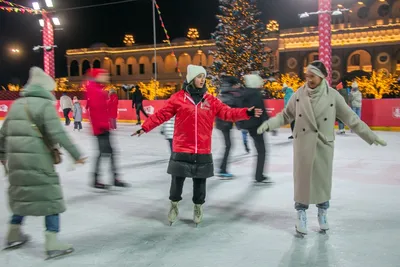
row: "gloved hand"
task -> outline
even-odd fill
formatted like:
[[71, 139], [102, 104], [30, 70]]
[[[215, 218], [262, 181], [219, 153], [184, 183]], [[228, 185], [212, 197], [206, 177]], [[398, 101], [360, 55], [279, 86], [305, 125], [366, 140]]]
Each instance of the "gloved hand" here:
[[260, 126], [259, 127], [257, 130], [257, 132], [259, 135], [269, 130], [269, 126], [267, 121], [264, 121], [266, 122], [262, 122], [264, 123]]
[[386, 146], [387, 146], [386, 140], [385, 142], [383, 139], [382, 139], [378, 137], [374, 142], [375, 145]]

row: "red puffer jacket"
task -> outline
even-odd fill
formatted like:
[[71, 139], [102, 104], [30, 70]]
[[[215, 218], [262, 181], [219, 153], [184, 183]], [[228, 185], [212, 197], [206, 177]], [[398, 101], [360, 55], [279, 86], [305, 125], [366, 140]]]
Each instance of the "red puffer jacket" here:
[[118, 101], [119, 103], [118, 97], [116, 93], [111, 93], [109, 97], [108, 104], [109, 117], [113, 119], [116, 119], [118, 116]]
[[146, 120], [142, 127], [146, 133], [170, 119], [176, 114], [173, 141], [173, 152], [181, 153], [202, 154], [211, 154], [211, 147], [213, 124], [216, 117], [229, 121], [237, 121], [250, 119], [247, 113], [247, 108], [242, 108], [234, 109], [224, 104], [218, 99], [211, 95], [206, 93], [201, 101], [196, 105], [190, 95], [182, 89], [175, 94], [166, 102], [165, 106], [158, 111]]
[[107, 106], [108, 97], [107, 92], [103, 91], [104, 86], [99, 83], [93, 81], [89, 81], [86, 83], [87, 95], [87, 106], [89, 109], [90, 120], [91, 122], [94, 135], [99, 135], [110, 130], [108, 109]]

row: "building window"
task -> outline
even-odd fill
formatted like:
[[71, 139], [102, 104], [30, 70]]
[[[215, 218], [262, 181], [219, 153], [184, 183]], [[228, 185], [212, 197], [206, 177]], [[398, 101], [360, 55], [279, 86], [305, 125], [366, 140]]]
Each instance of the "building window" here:
[[360, 66], [360, 54], [356, 54], [351, 57], [351, 61], [350, 61], [352, 66]]
[[117, 76], [121, 76], [121, 65], [116, 65], [116, 74]]
[[[156, 63], [152, 63], [152, 71], [154, 75], [156, 71], [155, 72], [156, 68]], [[158, 64], [157, 66], [157, 73], [158, 71]]]
[[128, 64], [128, 75], [133, 75], [133, 68], [132, 64]]
[[145, 64], [139, 64], [139, 73], [141, 74], [145, 74]]

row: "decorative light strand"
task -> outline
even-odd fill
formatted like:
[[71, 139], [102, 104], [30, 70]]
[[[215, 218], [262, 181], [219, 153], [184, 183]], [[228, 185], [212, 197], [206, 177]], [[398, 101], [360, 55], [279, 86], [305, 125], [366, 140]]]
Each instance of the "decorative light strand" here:
[[161, 13], [159, 6], [155, 0], [155, 6], [157, 10], [159, 17], [159, 19], [161, 23], [161, 25], [165, 33], [166, 37], [167, 38], [165, 42], [171, 47], [172, 52], [172, 56], [174, 56], [176, 61], [176, 68], [180, 78], [181, 76], [182, 78], [182, 74], [179, 68], [178, 61], [176, 57], [175, 53], [170, 40], [170, 37], [164, 23], [162, 18]]

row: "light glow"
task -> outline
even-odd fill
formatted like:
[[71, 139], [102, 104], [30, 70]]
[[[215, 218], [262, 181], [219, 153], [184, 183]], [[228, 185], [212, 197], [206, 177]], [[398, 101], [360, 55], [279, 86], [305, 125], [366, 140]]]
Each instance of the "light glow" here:
[[47, 0], [45, 1], [48, 8], [49, 6], [50, 8], [53, 7], [53, 3], [52, 0]]
[[38, 2], [33, 2], [32, 5], [35, 11], [36, 10], [40, 10], [40, 6]]
[[52, 19], [54, 24], [57, 26], [61, 25], [60, 21], [57, 17], [53, 17]]

